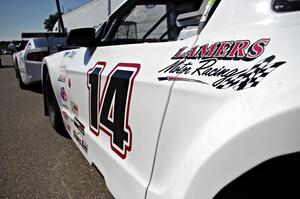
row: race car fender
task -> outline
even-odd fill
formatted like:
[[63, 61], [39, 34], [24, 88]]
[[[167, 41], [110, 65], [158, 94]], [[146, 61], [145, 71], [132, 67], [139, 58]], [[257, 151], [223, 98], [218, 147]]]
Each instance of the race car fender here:
[[[64, 60], [64, 56], [67, 51], [65, 52], [63, 51], [56, 54], [48, 56], [43, 59], [42, 66], [41, 75], [43, 91], [44, 91], [45, 87], [45, 78], [47, 73], [49, 74], [53, 90], [55, 94], [57, 100], [61, 100], [60, 95], [60, 91], [54, 88], [60, 88], [58, 84], [60, 83], [57, 80], [60, 74], [62, 74], [66, 75], [67, 71], [66, 70], [66, 63], [71, 60], [65, 59]], [[48, 111], [46, 107], [46, 103], [45, 103], [44, 104], [44, 111], [45, 115], [48, 115]], [[45, 102], [45, 95], [44, 96], [44, 102]], [[57, 103], [60, 104], [62, 103]]]
[[[250, 109], [246, 110], [243, 115], [247, 115], [249, 117], [244, 117], [240, 115], [240, 111], [247, 102], [238, 104], [235, 104], [243, 99], [239, 99], [226, 104], [214, 115], [207, 115], [205, 125], [201, 121], [205, 120], [201, 115], [196, 116], [193, 112], [190, 117], [183, 112], [181, 116], [186, 123], [186, 127], [179, 127], [180, 123], [174, 126], [174, 117], [178, 112], [169, 108], [163, 130], [158, 149], [157, 157], [151, 184], [148, 193], [149, 198], [211, 198], [216, 194], [225, 186], [242, 174], [259, 164], [274, 157], [299, 151], [300, 149], [299, 143], [300, 139], [299, 131], [300, 125], [297, 119], [300, 115], [300, 103], [294, 100], [300, 97], [299, 93], [291, 92], [287, 92], [278, 97], [276, 101], [270, 101], [272, 98], [261, 100], [263, 98], [258, 97], [256, 103], [260, 102], [262, 104], [254, 108], [255, 112]], [[187, 121], [196, 117], [200, 121], [196, 128], [190, 128], [191, 122]], [[179, 129], [180, 135], [172, 130], [175, 128]], [[192, 133], [192, 129], [198, 129], [196, 133]], [[192, 108], [185, 106], [190, 112]], [[182, 100], [177, 95], [177, 100]]]
[[300, 150], [299, 143], [300, 139], [299, 132], [299, 122], [295, 120], [300, 117], [300, 105], [294, 109], [287, 110], [268, 118], [263, 119], [252, 126], [250, 126], [230, 139], [216, 150], [209, 159], [205, 160], [204, 164], [200, 164], [191, 181], [191, 185], [188, 189], [186, 198], [194, 198], [199, 195], [200, 190], [206, 190], [201, 197], [206, 198], [211, 198], [228, 184], [246, 172], [258, 165], [273, 158], [296, 152]]
[[[159, 143], [154, 171], [148, 193], [149, 198], [212, 198], [224, 187], [238, 177], [261, 163], [275, 157], [300, 151], [300, 136], [299, 132], [300, 124], [297, 120], [300, 115], [300, 92], [293, 92], [300, 86], [286, 90], [281, 90], [278, 84], [271, 89], [264, 88], [257, 92], [250, 92], [242, 97], [238, 97], [234, 100], [227, 98], [212, 96], [206, 99], [196, 98], [189, 98], [183, 107], [179, 108], [179, 102], [188, 98], [188, 92], [173, 92], [169, 105]], [[278, 93], [273, 94], [275, 87], [277, 87]], [[175, 126], [173, 121], [177, 121]]]

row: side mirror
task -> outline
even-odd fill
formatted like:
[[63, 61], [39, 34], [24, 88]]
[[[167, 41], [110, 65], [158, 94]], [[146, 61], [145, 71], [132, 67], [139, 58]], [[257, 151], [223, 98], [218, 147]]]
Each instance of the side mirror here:
[[75, 46], [88, 47], [92, 47], [96, 46], [95, 37], [95, 29], [93, 28], [79, 28], [81, 29], [77, 29], [71, 30], [67, 37], [67, 44], [70, 46]]

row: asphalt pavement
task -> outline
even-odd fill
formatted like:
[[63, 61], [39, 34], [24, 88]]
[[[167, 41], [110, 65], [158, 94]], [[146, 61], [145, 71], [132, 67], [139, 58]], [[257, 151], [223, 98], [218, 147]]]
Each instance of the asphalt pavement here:
[[113, 198], [108, 190], [100, 173], [92, 166], [88, 163], [71, 139], [58, 134], [51, 126], [48, 117], [43, 115], [43, 96], [39, 85], [33, 86], [26, 90], [21, 90], [18, 86], [15, 76], [14, 68], [11, 65], [10, 57], [6, 56], [2, 56], [2, 66], [0, 66], [0, 198], [86, 198], [99, 198], [108, 199]]

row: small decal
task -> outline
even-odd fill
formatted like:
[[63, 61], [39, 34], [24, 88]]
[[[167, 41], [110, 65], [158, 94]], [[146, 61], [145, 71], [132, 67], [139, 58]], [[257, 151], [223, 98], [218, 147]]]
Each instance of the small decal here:
[[245, 40], [227, 41], [217, 42], [210, 45], [209, 44], [205, 44], [201, 46], [197, 45], [192, 47], [191, 49], [187, 50], [187, 47], [184, 47], [178, 50], [178, 51], [171, 59], [179, 60], [186, 59], [211, 59], [213, 58], [219, 60], [236, 60], [251, 61], [261, 56], [264, 52], [266, 47], [270, 42], [270, 38], [263, 38], [251, 44], [250, 40]]
[[75, 50], [74, 52], [73, 50], [69, 56], [69, 58], [73, 58], [76, 54]]
[[[242, 66], [247, 62], [251, 62], [261, 56], [264, 52], [265, 48], [269, 43], [270, 39], [263, 38], [251, 44], [250, 40], [242, 40], [217, 42], [211, 45], [207, 44], [200, 46], [195, 46], [186, 51], [187, 47], [180, 48], [175, 55], [171, 59], [176, 61], [172, 64], [158, 71], [159, 75], [157, 80], [162, 81], [181, 81], [194, 82], [212, 86], [217, 89], [224, 89], [231, 88], [236, 91], [242, 90], [257, 86], [263, 79], [280, 66], [287, 62], [283, 61], [275, 62], [276, 55], [271, 55], [266, 58], [256, 62], [250, 67]], [[239, 67], [232, 67], [233, 62], [232, 61], [229, 67], [224, 64], [219, 64], [219, 60], [239, 61]]]
[[78, 105], [73, 102], [72, 100], [71, 102], [71, 109], [73, 113], [77, 116], [78, 114]]
[[208, 84], [204, 82], [199, 80], [188, 78], [179, 77], [173, 76], [167, 76], [165, 77], [158, 77], [158, 80], [161, 81], [166, 81], [164, 80], [171, 81], [184, 81], [195, 82], [204, 84]]
[[61, 74], [60, 74], [58, 78], [59, 83], [60, 82], [63, 82], [64, 84], [65, 80], [65, 75]]
[[71, 88], [71, 79], [69, 77], [68, 82], [68, 87]]
[[73, 58], [76, 54], [76, 52], [74, 51], [66, 51], [63, 56], [65, 58]]
[[63, 101], [67, 102], [67, 95], [65, 91], [65, 89], [66, 88], [62, 87], [60, 89], [60, 95], [63, 100]]
[[149, 4], [145, 6], [147, 10], [148, 9], [151, 9], [155, 7], [155, 5], [151, 5]]
[[83, 136], [85, 135], [84, 131], [85, 127], [75, 116], [74, 121], [74, 125], [80, 132]]
[[67, 104], [62, 104], [62, 105], [65, 109], [69, 110], [69, 106], [68, 108]]
[[63, 116], [65, 120], [69, 120], [69, 118], [68, 114], [64, 111], [62, 111]]
[[87, 144], [80, 133], [73, 130], [73, 136], [78, 143], [87, 154], [88, 151], [88, 146]]
[[63, 62], [63, 64], [59, 65], [60, 69], [64, 70], [65, 68], [66, 70], [66, 66]]
[[71, 53], [71, 51], [66, 51], [63, 56], [64, 57], [68, 57]]
[[87, 154], [88, 150], [88, 146], [86, 142], [84, 141], [86, 140], [82, 140], [82, 141], [81, 145], [83, 149]]
[[69, 134], [70, 132], [70, 130], [71, 128], [69, 124], [65, 123], [66, 129]]

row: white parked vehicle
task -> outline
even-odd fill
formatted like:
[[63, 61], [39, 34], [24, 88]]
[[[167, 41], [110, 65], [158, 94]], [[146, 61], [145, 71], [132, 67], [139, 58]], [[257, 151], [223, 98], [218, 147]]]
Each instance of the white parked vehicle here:
[[92, 28], [72, 30], [67, 39], [69, 44], [83, 47], [79, 49], [64, 51], [43, 59], [42, 77], [46, 115], [50, 117], [51, 124], [58, 130], [64, 127], [87, 160], [101, 171], [109, 189], [116, 198], [164, 198], [168, 199], [185, 198], [207, 199], [212, 198], [299, 198], [300, 156], [300, 74], [298, 45], [300, 47], [300, 0], [211, 0], [207, 1], [195, 0], [129, 0], [120, 6], [102, 25], [96, 32]]
[[51, 37], [47, 38], [45, 35], [50, 35], [50, 33], [29, 33], [34, 36], [34, 35], [38, 36], [42, 35], [42, 37], [34, 38], [29, 39], [24, 49], [14, 54], [13, 58], [14, 60], [16, 72], [19, 82], [20, 87], [23, 88], [30, 84], [36, 83], [41, 81], [41, 66], [43, 58], [48, 55], [59, 51], [59, 48], [66, 46], [66, 36], [62, 37]]

